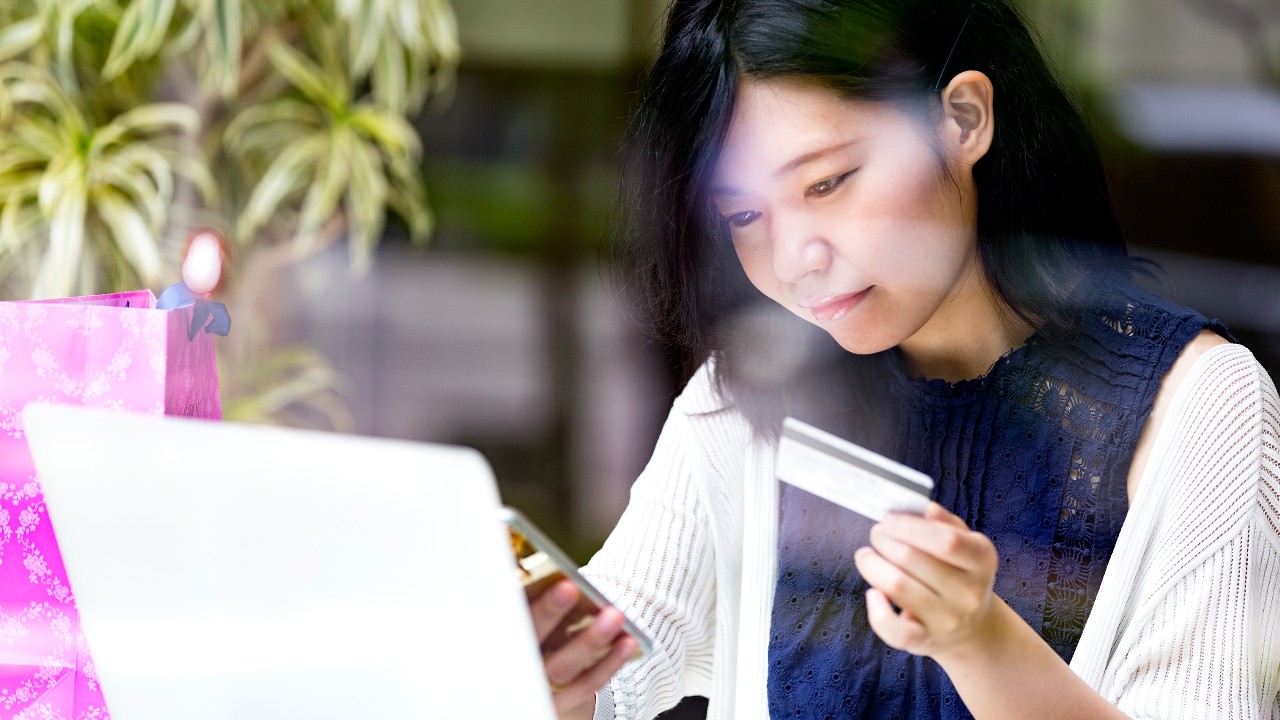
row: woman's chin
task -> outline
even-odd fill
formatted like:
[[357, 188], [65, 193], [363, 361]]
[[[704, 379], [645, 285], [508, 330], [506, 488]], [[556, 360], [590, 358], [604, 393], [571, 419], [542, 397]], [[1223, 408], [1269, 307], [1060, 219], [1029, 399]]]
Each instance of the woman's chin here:
[[897, 345], [892, 339], [878, 336], [874, 336], [845, 332], [834, 332], [828, 332], [841, 348], [853, 354], [862, 355], [869, 355], [881, 352]]

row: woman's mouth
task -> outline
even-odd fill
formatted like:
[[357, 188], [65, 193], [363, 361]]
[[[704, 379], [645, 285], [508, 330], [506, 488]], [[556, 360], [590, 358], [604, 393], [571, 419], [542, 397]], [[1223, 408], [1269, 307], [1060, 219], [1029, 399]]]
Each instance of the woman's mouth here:
[[822, 323], [828, 323], [837, 320], [858, 305], [871, 289], [870, 287], [858, 292], [824, 298], [818, 300], [807, 306], [817, 322]]

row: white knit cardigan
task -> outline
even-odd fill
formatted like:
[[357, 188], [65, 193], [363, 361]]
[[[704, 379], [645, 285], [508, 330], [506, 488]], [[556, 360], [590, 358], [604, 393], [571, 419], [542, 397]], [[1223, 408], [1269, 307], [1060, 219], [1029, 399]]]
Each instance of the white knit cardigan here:
[[[1132, 718], [1280, 720], [1280, 405], [1274, 384], [1246, 348], [1237, 345], [1219, 345], [1202, 354], [1181, 385], [1163, 423], [1071, 664], [1072, 671]], [[771, 444], [754, 440], [744, 417], [725, 410], [704, 366], [675, 403], [647, 468], [635, 483], [628, 510], [585, 572], [631, 617], [650, 632], [655, 649], [651, 656], [627, 665], [597, 697], [596, 718], [649, 719], [689, 694], [709, 697], [709, 720], [751, 720], [768, 717], [766, 697], [768, 633], [777, 560], [778, 495]]]

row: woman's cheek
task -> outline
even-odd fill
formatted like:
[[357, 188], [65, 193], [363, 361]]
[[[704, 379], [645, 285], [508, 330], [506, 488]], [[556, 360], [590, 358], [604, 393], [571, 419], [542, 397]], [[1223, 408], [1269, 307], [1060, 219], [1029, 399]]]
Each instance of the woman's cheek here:
[[734, 239], [734, 248], [741, 265], [750, 282], [759, 290], [768, 297], [777, 299], [776, 280], [773, 273], [771, 263], [771, 253], [767, 244], [744, 237]]

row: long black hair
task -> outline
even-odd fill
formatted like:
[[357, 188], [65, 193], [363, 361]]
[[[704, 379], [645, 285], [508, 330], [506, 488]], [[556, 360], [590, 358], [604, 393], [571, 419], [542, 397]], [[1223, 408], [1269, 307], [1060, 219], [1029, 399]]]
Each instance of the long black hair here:
[[[1079, 316], [1069, 291], [1085, 275], [1097, 269], [1132, 267], [1110, 202], [1098, 150], [1087, 124], [1042, 56], [1024, 18], [1004, 0], [675, 0], [670, 10], [661, 52], [644, 80], [625, 149], [619, 233], [616, 246], [642, 321], [661, 344], [675, 348], [687, 361], [686, 372], [715, 354], [717, 382], [746, 412], [756, 429], [770, 434], [782, 414], [786, 382], [756, 383], [750, 371], [750, 350], [806, 343], [834, 345], [823, 333], [795, 329], [799, 319], [772, 319], [744, 332], [742, 318], [771, 315], [762, 309], [770, 304], [747, 279], [706, 193], [743, 78], [804, 78], [847, 98], [892, 102], [918, 117], [937, 111], [937, 91], [963, 70], [985, 72], [994, 86], [996, 129], [990, 150], [973, 168], [978, 196], [977, 237], [982, 268], [991, 287], [1017, 315], [1050, 337], [1069, 337]], [[745, 332], [758, 342], [742, 343]]]

